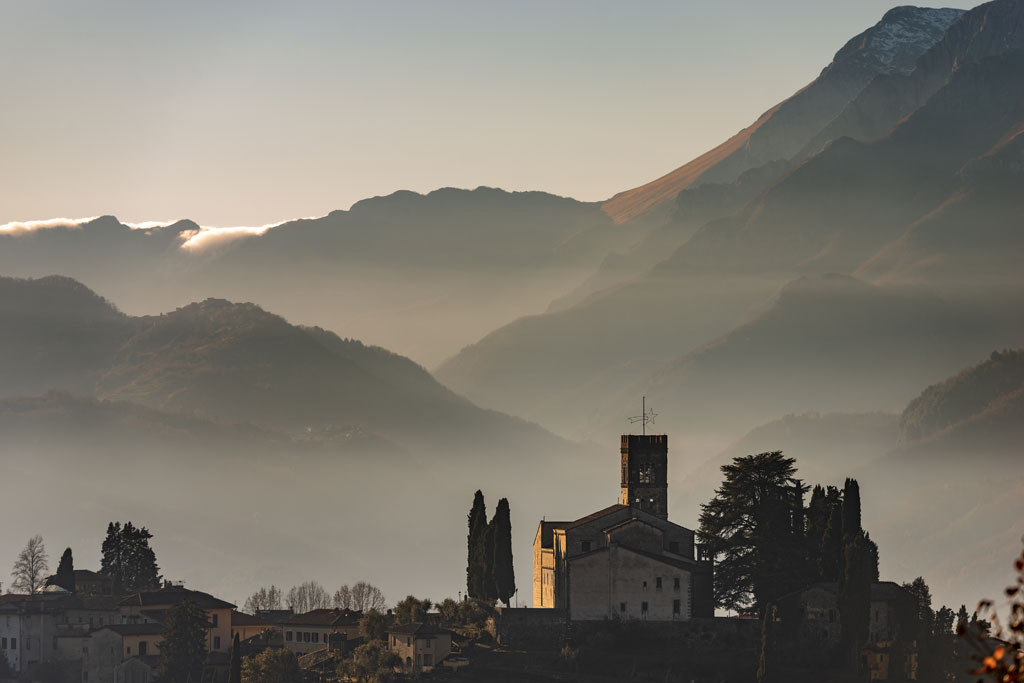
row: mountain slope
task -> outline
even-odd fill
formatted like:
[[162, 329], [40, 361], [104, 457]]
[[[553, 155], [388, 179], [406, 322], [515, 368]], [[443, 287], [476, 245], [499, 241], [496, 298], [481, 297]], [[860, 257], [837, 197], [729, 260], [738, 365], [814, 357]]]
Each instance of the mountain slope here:
[[756, 122], [721, 145], [674, 171], [646, 185], [618, 194], [603, 204], [602, 208], [617, 222], [623, 222], [671, 201], [683, 190], [704, 182], [732, 182], [743, 172], [770, 162], [791, 159], [856, 96], [876, 75], [908, 72], [916, 59], [939, 40], [947, 29], [961, 14], [960, 10], [900, 7], [889, 12], [874, 26], [853, 38], [837, 52], [831, 64], [809, 85], [763, 114]]
[[[543, 447], [572, 450], [534, 425], [478, 408], [440, 385], [425, 371], [401, 356], [340, 339], [327, 332], [296, 327], [254, 305], [210, 299], [163, 315], [134, 318], [122, 315], [77, 282], [65, 279], [23, 281], [0, 278], [0, 330], [0, 375], [22, 380], [3, 384], [3, 396], [38, 395], [51, 390], [72, 390], [101, 398], [135, 403], [163, 411], [191, 414], [228, 422], [245, 421], [289, 433], [329, 439], [340, 430], [350, 434], [373, 433], [408, 444], [450, 443], [454, 452], [473, 452], [480, 438], [494, 439], [502, 448]], [[32, 325], [23, 312], [28, 301], [46, 325]], [[24, 362], [31, 348], [31, 366]], [[7, 296], [17, 293], [15, 304]]]

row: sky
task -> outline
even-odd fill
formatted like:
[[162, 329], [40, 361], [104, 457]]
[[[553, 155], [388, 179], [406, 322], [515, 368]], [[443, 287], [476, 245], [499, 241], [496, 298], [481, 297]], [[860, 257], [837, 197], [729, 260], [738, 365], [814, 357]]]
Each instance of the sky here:
[[594, 202], [652, 180], [711, 148], [814, 78], [848, 39], [876, 22], [892, 4], [875, 0], [733, 0], [626, 3], [593, 1], [280, 2], [193, 2], [0, 0], [0, 151], [0, 222], [112, 214], [131, 222], [191, 219], [205, 225], [257, 226], [344, 209], [360, 199], [406, 189], [423, 192], [446, 186], [541, 190]]

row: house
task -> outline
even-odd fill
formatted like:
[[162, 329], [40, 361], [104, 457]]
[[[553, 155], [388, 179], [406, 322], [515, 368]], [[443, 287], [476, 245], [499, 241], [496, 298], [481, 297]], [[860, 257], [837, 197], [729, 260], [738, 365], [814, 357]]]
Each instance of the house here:
[[431, 671], [435, 666], [440, 665], [450, 654], [452, 641], [451, 632], [428, 622], [421, 622], [394, 626], [388, 630], [388, 648], [402, 659], [402, 672], [409, 674]]
[[253, 637], [262, 635], [264, 631], [275, 628], [273, 622], [259, 615], [253, 616], [236, 610], [231, 612], [231, 633], [232, 639], [237, 635], [242, 642]]
[[533, 607], [565, 609], [572, 620], [633, 619], [670, 622], [713, 616], [712, 565], [695, 544], [695, 532], [668, 520], [667, 499], [668, 448], [666, 435], [622, 435], [620, 449], [621, 478], [619, 503], [571, 522], [540, 522], [534, 539]]
[[207, 648], [209, 652], [225, 652], [230, 650], [232, 639], [232, 615], [235, 605], [203, 592], [190, 590], [180, 586], [167, 584], [161, 589], [141, 592], [122, 598], [119, 603], [123, 623], [162, 623], [166, 612], [176, 607], [185, 600], [191, 600], [206, 612], [209, 622]]
[[300, 614], [293, 614], [273, 625], [282, 632], [284, 647], [300, 655], [329, 647], [332, 636], [343, 634], [349, 638], [359, 637], [359, 622], [363, 612], [348, 609], [328, 608], [314, 610]]
[[78, 663], [82, 659], [81, 652], [92, 628], [118, 622], [120, 616], [117, 599], [110, 596], [85, 596], [73, 595], [65, 591], [55, 592], [51, 591], [27, 595], [8, 594], [0, 597], [0, 651], [15, 672], [23, 672], [35, 664], [46, 661]]
[[[164, 627], [162, 623], [150, 621], [143, 623], [129, 623], [108, 625], [97, 629], [90, 634], [89, 643], [83, 647], [82, 674], [82, 683], [117, 683], [117, 671], [121, 664], [131, 658], [147, 658], [159, 655], [159, 646], [163, 639]], [[138, 670], [138, 662], [133, 667]], [[149, 683], [148, 680], [137, 683]]]
[[[113, 592], [113, 578], [95, 571], [84, 569], [73, 569], [74, 583], [75, 583], [73, 593], [80, 595], [111, 595]], [[46, 585], [56, 585], [56, 574], [47, 578], [45, 582]]]

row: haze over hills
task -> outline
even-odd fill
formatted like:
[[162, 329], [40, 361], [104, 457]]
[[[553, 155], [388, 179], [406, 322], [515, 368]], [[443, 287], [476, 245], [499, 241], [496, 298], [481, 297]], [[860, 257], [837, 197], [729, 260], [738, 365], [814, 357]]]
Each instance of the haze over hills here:
[[[707, 222], [677, 249], [641, 275], [574, 300], [543, 315], [524, 318], [496, 330], [438, 367], [438, 378], [476, 402], [537, 420], [566, 435], [591, 436], [593, 427], [637, 402], [646, 385], [663, 396], [688, 394], [690, 404], [706, 402], [709, 389], [727, 405], [729, 391], [715, 383], [687, 382], [676, 370], [680, 361], [719, 338], [741, 339], [788, 281], [806, 275], [856, 274], [870, 283], [898, 283], [919, 288], [921, 311], [903, 320], [893, 320], [887, 294], [859, 301], [848, 321], [875, 332], [858, 353], [878, 355], [873, 382], [858, 383], [859, 395], [815, 393], [816, 374], [793, 363], [776, 365], [777, 358], [752, 341], [740, 365], [764, 388], [742, 393], [763, 396], [763, 409], [772, 410], [771, 385], [786, 386], [793, 401], [809, 400], [793, 410], [848, 410], [852, 404], [880, 407], [906, 400], [912, 383], [883, 368], [899, 367], [886, 348], [904, 348], [896, 357], [913, 357], [913, 383], [952, 371], [991, 347], [1016, 344], [1020, 332], [1022, 283], [1013, 256], [1022, 253], [1017, 135], [1024, 127], [1021, 3], [999, 0], [954, 17], [946, 34], [939, 33], [913, 66], [874, 77], [922, 79], [933, 93], [878, 140], [836, 139], [805, 161], [775, 162], [781, 174], [737, 212]], [[787, 315], [791, 357], [830, 357], [819, 323], [822, 313], [834, 308], [841, 330], [848, 292], [814, 277], [800, 286], [818, 294], [794, 300], [795, 309]], [[668, 430], [688, 428], [684, 404], [668, 404], [662, 415]], [[631, 371], [636, 385], [627, 402], [611, 400]], [[828, 360], [841, 376], [844, 357], [838, 352]], [[749, 425], [739, 419], [729, 426], [734, 437]], [[574, 404], [569, 414], [552, 410], [557, 402]], [[650, 375], [646, 383], [634, 378], [641, 367]], [[916, 326], [909, 321], [931, 317], [933, 322]], [[728, 410], [719, 410], [718, 423], [728, 420]], [[893, 16], [911, 16], [916, 11], [908, 8]]]
[[[614, 496], [615, 451], [595, 460], [593, 448], [564, 441], [525, 421], [478, 408], [441, 386], [423, 368], [401, 356], [316, 328], [300, 328], [255, 306], [211, 299], [158, 316], [129, 317], [73, 279], [50, 277], [37, 280], [0, 279], [0, 452], [12, 465], [0, 480], [0, 492], [12, 505], [33, 511], [34, 522], [60, 531], [60, 543], [80, 542], [97, 550], [107, 520], [125, 518], [144, 519], [156, 533], [169, 572], [241, 600], [255, 582], [286, 584], [314, 577], [338, 583], [366, 578], [367, 566], [385, 589], [452, 595], [458, 592], [466, 506], [477, 486], [516, 500], [512, 517], [519, 530], [533, 526], [538, 509], [599, 503]], [[267, 554], [305, 559], [235, 575], [209, 559], [210, 555], [263, 568]], [[424, 575], [410, 581], [401, 558], [410, 547], [425, 548]], [[45, 488], [70, 506], [40, 509], [37, 492]], [[23, 527], [0, 532], [0, 541], [12, 548], [22, 541]], [[127, 471], [137, 486], [111, 486], [110, 472]], [[375, 509], [373, 526], [352, 524], [352, 515]], [[540, 482], [519, 476], [525, 467], [545, 470]], [[380, 510], [381, 487], [387, 488], [395, 509]], [[517, 570], [529, 576], [529, 555], [519, 552]], [[196, 519], [182, 518], [183, 501], [194, 501]], [[560, 492], [569, 478], [584, 487], [571, 495]], [[354, 558], [343, 548], [376, 549]], [[413, 520], [400, 500], [418, 510]], [[420, 520], [437, 520], [425, 529]]]
[[124, 225], [109, 215], [82, 223], [45, 222], [46, 227], [16, 226], [0, 233], [0, 272], [10, 276], [41, 277], [56, 273], [80, 279], [133, 315], [167, 311], [211, 297], [254, 302], [304, 324], [359, 330], [360, 337], [405, 353], [422, 363], [434, 363], [506, 320], [547, 307], [553, 292], [575, 286], [609, 251], [635, 239], [631, 229], [614, 225], [598, 206], [539, 192], [511, 193], [483, 187], [471, 191], [446, 188], [424, 195], [406, 192], [360, 201], [347, 211], [335, 211], [324, 217], [287, 222], [270, 228], [206, 230], [186, 219], [164, 227]]

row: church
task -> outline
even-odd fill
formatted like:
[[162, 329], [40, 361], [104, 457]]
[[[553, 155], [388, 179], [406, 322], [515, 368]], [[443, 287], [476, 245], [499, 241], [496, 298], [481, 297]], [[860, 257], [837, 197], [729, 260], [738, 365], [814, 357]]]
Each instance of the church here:
[[621, 435], [621, 502], [571, 522], [540, 521], [534, 542], [533, 563], [533, 607], [565, 609], [570, 621], [614, 619], [661, 621], [685, 621], [695, 617], [713, 617], [712, 562], [703, 555], [692, 530], [668, 521], [668, 444], [666, 435]]

